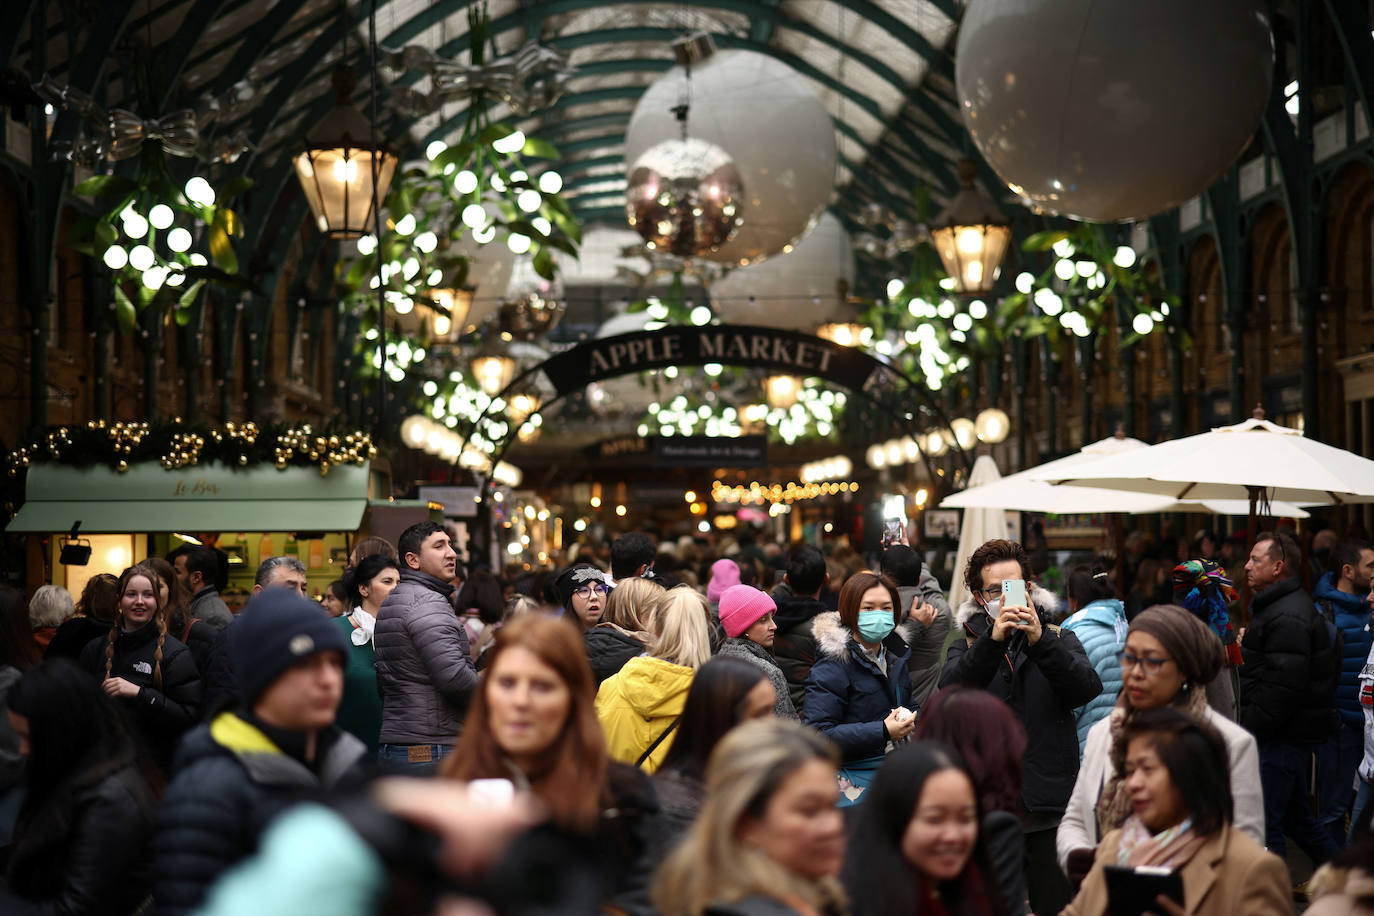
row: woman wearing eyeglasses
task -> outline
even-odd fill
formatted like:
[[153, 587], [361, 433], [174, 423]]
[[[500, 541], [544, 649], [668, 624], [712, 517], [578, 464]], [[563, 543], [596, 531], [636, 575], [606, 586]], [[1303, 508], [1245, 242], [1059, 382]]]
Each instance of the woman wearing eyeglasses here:
[[1094, 851], [1104, 835], [1121, 827], [1133, 810], [1129, 791], [1120, 773], [1127, 748], [1123, 735], [1135, 716], [1146, 710], [1170, 706], [1219, 732], [1225, 743], [1229, 760], [1235, 827], [1263, 845], [1265, 820], [1256, 741], [1248, 731], [1208, 707], [1205, 686], [1218, 674], [1226, 657], [1218, 635], [1189, 611], [1174, 605], [1159, 605], [1141, 612], [1130, 625], [1121, 659], [1123, 687], [1111, 715], [1089, 729], [1082, 762], [1069, 804], [1058, 830], [1057, 848], [1060, 865], [1076, 884], [1092, 866]]
[[555, 586], [566, 620], [578, 627], [578, 632], [584, 634], [598, 623], [606, 606], [608, 594], [611, 588], [607, 574], [593, 565], [586, 563], [577, 563], [567, 568], [556, 580]]

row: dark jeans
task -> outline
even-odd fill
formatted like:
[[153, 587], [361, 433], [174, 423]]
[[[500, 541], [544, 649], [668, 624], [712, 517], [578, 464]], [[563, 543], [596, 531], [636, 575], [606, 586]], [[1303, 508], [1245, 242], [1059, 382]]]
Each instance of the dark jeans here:
[[1260, 741], [1258, 748], [1266, 821], [1266, 847], [1281, 858], [1286, 856], [1285, 834], [1292, 837], [1315, 864], [1323, 864], [1340, 852], [1341, 846], [1318, 823], [1309, 801], [1307, 779], [1312, 755], [1316, 747], [1275, 741]]
[[379, 768], [385, 773], [396, 775], [405, 775], [420, 776], [434, 773], [439, 763], [453, 751], [452, 745], [416, 745], [380, 744], [378, 752]]
[[[1031, 911], [1037, 914], [1057, 914], [1069, 904], [1073, 897], [1073, 890], [1064, 872], [1059, 868], [1056, 850], [1056, 836], [1060, 815], [1032, 814], [1024, 830], [1027, 853], [1026, 888]], [[1017, 902], [1009, 902], [1010, 907]]]
[[1344, 845], [1347, 833], [1345, 819], [1350, 810], [1355, 790], [1356, 772], [1363, 755], [1363, 725], [1355, 727], [1342, 723], [1338, 733], [1318, 750], [1317, 760], [1318, 772], [1318, 790], [1320, 795], [1319, 824], [1328, 831], [1338, 845]]

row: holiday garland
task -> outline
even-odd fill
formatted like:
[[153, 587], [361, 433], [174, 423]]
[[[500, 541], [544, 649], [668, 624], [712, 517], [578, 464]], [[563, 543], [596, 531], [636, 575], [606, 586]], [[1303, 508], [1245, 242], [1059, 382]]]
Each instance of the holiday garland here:
[[279, 471], [291, 467], [315, 467], [325, 476], [333, 466], [347, 464], [361, 465], [378, 454], [369, 434], [359, 431], [316, 431], [309, 425], [272, 424], [262, 428], [254, 422], [241, 423], [227, 422], [221, 428], [176, 418], [145, 422], [91, 420], [82, 425], [61, 426], [8, 455], [8, 476], [14, 478], [34, 463], [50, 463], [84, 467], [103, 465], [122, 473], [138, 462], [157, 461], [168, 471], [215, 462], [234, 468], [273, 464]]

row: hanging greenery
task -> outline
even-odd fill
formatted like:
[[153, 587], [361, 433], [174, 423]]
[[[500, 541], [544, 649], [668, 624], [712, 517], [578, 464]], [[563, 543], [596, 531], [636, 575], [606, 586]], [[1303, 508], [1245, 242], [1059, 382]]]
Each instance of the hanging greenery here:
[[239, 289], [253, 289], [240, 274], [232, 239], [243, 235], [242, 223], [228, 202], [251, 186], [251, 178], [237, 178], [216, 190], [204, 177], [195, 176], [181, 184], [172, 177], [160, 142], [149, 140], [142, 144], [135, 178], [112, 174], [91, 177], [73, 189], [73, 193], [91, 199], [95, 213], [76, 222], [68, 238], [73, 248], [100, 260], [112, 273], [116, 325], [124, 332], [131, 331], [145, 309], [172, 310], [178, 324], [187, 324], [197, 295], [208, 282]]
[[335, 465], [364, 463], [378, 454], [368, 433], [354, 430], [315, 431], [310, 425], [231, 423], [220, 426], [184, 421], [180, 417], [148, 423], [95, 420], [83, 424], [59, 427], [7, 455], [8, 477], [15, 478], [33, 464], [64, 464], [79, 467], [106, 466], [122, 473], [135, 463], [157, 461], [164, 469], [173, 470], [216, 462], [232, 467], [253, 467], [268, 463], [279, 469], [290, 467], [316, 467], [323, 476]]

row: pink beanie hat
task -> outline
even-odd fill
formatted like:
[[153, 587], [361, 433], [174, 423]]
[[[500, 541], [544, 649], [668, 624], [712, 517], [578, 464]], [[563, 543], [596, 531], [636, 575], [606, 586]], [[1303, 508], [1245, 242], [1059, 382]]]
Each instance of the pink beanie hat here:
[[727, 558], [721, 558], [711, 565], [711, 575], [707, 588], [707, 600], [712, 603], [718, 603], [726, 590], [731, 587], [740, 584], [741, 579], [740, 568], [734, 560]]
[[719, 619], [728, 637], [737, 637], [770, 612], [776, 611], [775, 601], [765, 593], [753, 587], [741, 584], [730, 587], [722, 595], [719, 606]]

